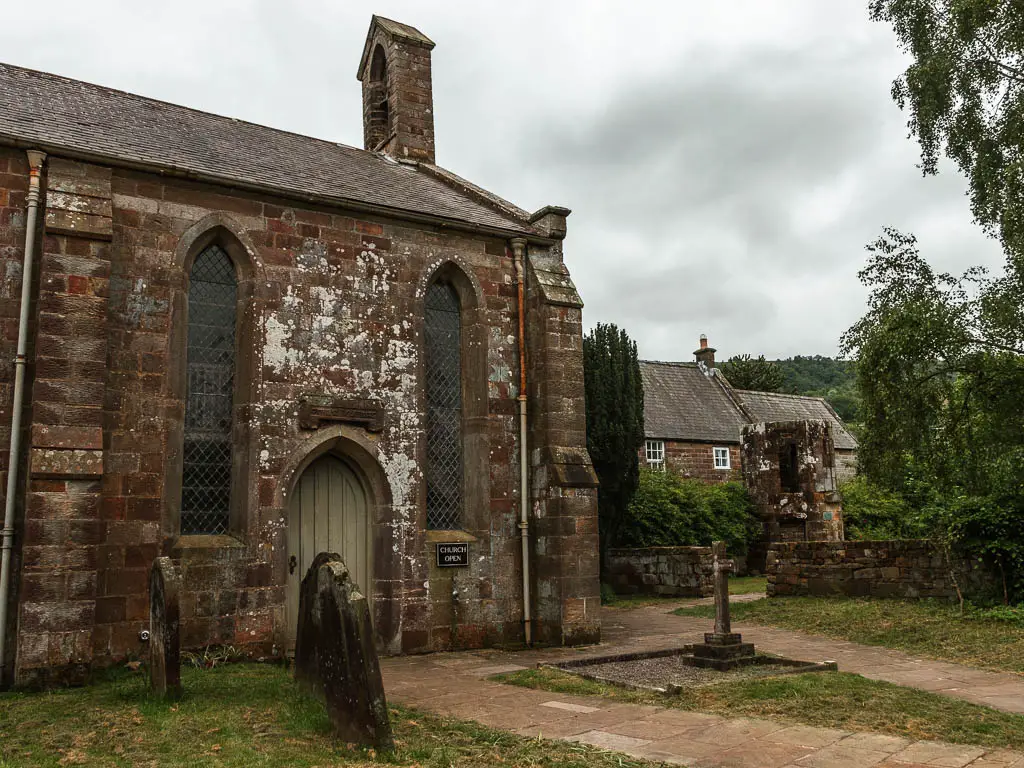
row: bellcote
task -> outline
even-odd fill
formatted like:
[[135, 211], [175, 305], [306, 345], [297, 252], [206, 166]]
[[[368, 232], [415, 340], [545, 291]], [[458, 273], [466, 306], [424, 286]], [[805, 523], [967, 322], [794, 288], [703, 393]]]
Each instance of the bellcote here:
[[431, 66], [431, 51], [435, 44], [418, 30], [410, 26], [374, 15], [368, 32], [357, 75], [362, 84], [363, 107], [364, 147], [368, 151], [382, 152], [396, 159], [407, 159], [434, 164], [435, 158]]

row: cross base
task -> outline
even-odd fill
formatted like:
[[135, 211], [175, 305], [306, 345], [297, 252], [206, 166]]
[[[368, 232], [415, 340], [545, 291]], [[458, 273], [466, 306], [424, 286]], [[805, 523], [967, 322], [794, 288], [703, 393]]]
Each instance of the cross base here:
[[711, 668], [721, 671], [725, 671], [746, 664], [752, 663], [755, 657], [754, 645], [750, 643], [743, 643], [739, 633], [705, 633], [705, 643], [693, 646], [693, 665], [700, 667]]

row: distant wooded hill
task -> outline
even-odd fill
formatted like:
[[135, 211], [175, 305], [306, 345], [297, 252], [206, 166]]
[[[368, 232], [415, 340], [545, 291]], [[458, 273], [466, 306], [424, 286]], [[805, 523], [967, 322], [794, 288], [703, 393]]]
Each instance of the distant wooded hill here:
[[785, 378], [781, 391], [786, 393], [824, 397], [845, 422], [855, 423], [860, 421], [859, 409], [860, 399], [856, 387], [855, 365], [852, 361], [840, 360], [818, 355], [812, 356], [796, 356], [788, 359], [771, 361], [782, 370]]

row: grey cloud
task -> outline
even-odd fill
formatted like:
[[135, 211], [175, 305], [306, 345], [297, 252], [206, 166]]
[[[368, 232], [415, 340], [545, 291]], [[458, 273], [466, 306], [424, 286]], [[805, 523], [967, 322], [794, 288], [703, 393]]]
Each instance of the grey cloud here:
[[725, 0], [717, 4], [527, 0], [511, 5], [382, 0], [373, 6], [312, 0], [284, 4], [262, 0], [231, 5], [190, 0], [162, 6], [105, 0], [84, 4], [55, 0], [45, 4], [45, 34], [29, 36], [23, 30], [37, 27], [39, 8], [15, 3], [0, 30], [0, 59], [353, 145], [361, 145], [359, 85], [353, 77], [371, 12], [417, 24], [438, 43], [433, 56], [438, 159], [442, 164], [529, 209], [555, 203], [572, 207], [565, 256], [586, 303], [585, 322], [611, 321], [627, 327], [647, 357], [687, 359], [703, 331], [725, 356], [742, 352], [775, 355], [833, 353], [839, 336], [863, 311], [864, 291], [855, 278], [867, 243], [887, 224], [917, 233], [923, 250], [940, 268], [958, 271], [973, 263], [1000, 264], [999, 250], [971, 224], [962, 180], [952, 169], [938, 178], [920, 178], [915, 144], [905, 138], [905, 120], [888, 97], [890, 82], [903, 65], [890, 31], [869, 22], [863, 4], [825, 4], [818, 0]]

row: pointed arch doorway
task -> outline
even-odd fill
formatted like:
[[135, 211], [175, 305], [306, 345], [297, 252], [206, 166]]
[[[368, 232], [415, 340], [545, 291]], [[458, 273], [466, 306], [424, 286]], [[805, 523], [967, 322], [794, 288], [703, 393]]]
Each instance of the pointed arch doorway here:
[[321, 552], [336, 552], [342, 557], [354, 581], [373, 604], [372, 528], [370, 519], [372, 506], [367, 488], [351, 465], [334, 454], [328, 453], [316, 459], [304, 471], [296, 483], [289, 502], [287, 616], [290, 646], [294, 648], [295, 634], [297, 625], [300, 584], [315, 556]]

